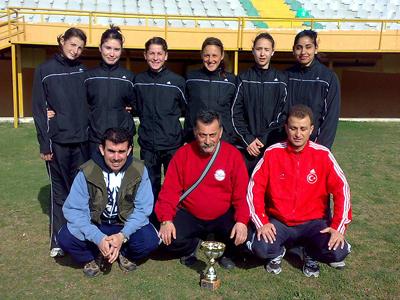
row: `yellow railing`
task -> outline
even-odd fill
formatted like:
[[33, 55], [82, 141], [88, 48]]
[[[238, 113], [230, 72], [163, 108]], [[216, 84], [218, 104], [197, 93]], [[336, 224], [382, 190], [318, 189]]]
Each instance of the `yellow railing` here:
[[[247, 27], [247, 23], [254, 21], [261, 21], [269, 24], [280, 23], [288, 23], [289, 27], [284, 29], [271, 27], [265, 30], [297, 30], [307, 28], [315, 28], [317, 24], [335, 23], [337, 27], [337, 31], [341, 31], [342, 23], [370, 23], [379, 24], [379, 41], [376, 50], [381, 50], [381, 44], [383, 31], [387, 28], [387, 24], [392, 23], [396, 23], [400, 24], [400, 20], [362, 19], [339, 19], [291, 18], [272, 18], [250, 17], [225, 17], [203, 16], [163, 15], [155, 15], [133, 14], [86, 11], [68, 10], [58, 10], [42, 8], [24, 8], [12, 7], [4, 11], [8, 19], [8, 37], [10, 39], [14, 36], [20, 37], [24, 30], [17, 29], [19, 25], [23, 26], [26, 24], [20, 16], [33, 15], [41, 15], [41, 22], [43, 26], [48, 26], [55, 25], [55, 23], [45, 22], [46, 17], [51, 16], [76, 16], [88, 18], [88, 23], [74, 24], [81, 27], [87, 27], [88, 31], [88, 45], [94, 45], [93, 36], [94, 28], [105, 27], [108, 25], [96, 23], [98, 18], [107, 17], [115, 19], [133, 19], [140, 20], [143, 24], [135, 27], [142, 29], [160, 29], [160, 27], [150, 25], [153, 20], [161, 20], [165, 22], [162, 30], [166, 39], [171, 32], [179, 30], [183, 30], [187, 31], [192, 29], [196, 31], [203, 30], [213, 30], [228, 31], [232, 34], [236, 35], [236, 44], [228, 50], [240, 50], [249, 48], [247, 41], [245, 43], [244, 34], [258, 31], [266, 29], [257, 28], [254, 26]], [[236, 29], [218, 27], [206, 28], [200, 28], [200, 21], [213, 21], [234, 22], [238, 25]], [[169, 25], [169, 21], [174, 21], [177, 20], [194, 22], [194, 27], [174, 27]], [[11, 33], [11, 26], [17, 27], [16, 32]], [[294, 25], [299, 23], [300, 20], [303, 24], [301, 27]], [[73, 26], [70, 24], [64, 23], [64, 26]], [[134, 47], [128, 44], [127, 48]], [[375, 32], [377, 30], [370, 30]], [[39, 26], [40, 24], [34, 24]]]

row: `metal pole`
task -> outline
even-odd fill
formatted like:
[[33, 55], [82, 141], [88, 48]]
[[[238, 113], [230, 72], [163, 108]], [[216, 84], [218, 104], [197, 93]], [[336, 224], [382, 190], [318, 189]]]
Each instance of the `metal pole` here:
[[17, 82], [16, 53], [16, 48], [15, 44], [12, 44], [11, 48], [12, 72], [12, 79], [13, 99], [13, 108], [14, 124], [14, 128], [18, 128], [18, 106], [17, 87]]
[[22, 66], [21, 45], [16, 45], [16, 51], [17, 75], [18, 96], [18, 100], [19, 116], [20, 118], [24, 117], [24, 112], [23, 93], [23, 86], [22, 67]]
[[238, 50], [234, 51], [234, 75], [237, 76], [238, 74], [238, 51], [236, 51]]

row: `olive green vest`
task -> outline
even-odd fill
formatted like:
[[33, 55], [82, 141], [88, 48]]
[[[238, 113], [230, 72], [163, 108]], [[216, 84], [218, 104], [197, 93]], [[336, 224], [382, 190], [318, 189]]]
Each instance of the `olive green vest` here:
[[[99, 224], [101, 223], [101, 216], [108, 202], [108, 196], [107, 189], [102, 169], [92, 160], [88, 161], [79, 168], [84, 173], [86, 180], [90, 197], [89, 202], [89, 206], [92, 222]], [[132, 163], [126, 170], [120, 186], [117, 199], [118, 213], [119, 219], [124, 223], [127, 219], [134, 209], [134, 202], [137, 191], [141, 181], [144, 169], [144, 164], [140, 161], [134, 158]]]

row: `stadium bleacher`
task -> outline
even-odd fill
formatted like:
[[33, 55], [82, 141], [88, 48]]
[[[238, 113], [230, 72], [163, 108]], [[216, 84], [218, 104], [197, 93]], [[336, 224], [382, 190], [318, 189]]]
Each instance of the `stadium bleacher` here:
[[[188, 16], [209, 17], [209, 20], [168, 20], [168, 26], [190, 28], [197, 26], [201, 28], [221, 28], [237, 30], [239, 22], [213, 19], [211, 17], [238, 17], [242, 16], [285, 17], [332, 19], [347, 19], [351, 20], [364, 19], [378, 20], [385, 19], [400, 19], [400, 0], [331, 0], [327, 1], [315, 0], [283, 0], [279, 1], [237, 0], [203, 0], [199, 1], [187, 0], [167, 0], [163, 1], [155, 0], [74, 0], [6, 0], [1, 3], [0, 10], [9, 7], [39, 8], [80, 11], [89, 11], [103, 13], [118, 13], [131, 14]], [[101, 16], [93, 18], [94, 24], [105, 25], [112, 23], [120, 25], [165, 27], [165, 20], [160, 18], [149, 19], [135, 18], [117, 18]], [[360, 22], [351, 21], [347, 22], [324, 22], [314, 23], [314, 28], [321, 30], [380, 30], [381, 23], [375, 21], [367, 22]], [[47, 22], [75, 24], [86, 24], [90, 21], [88, 16], [52, 15], [42, 17], [32, 14], [24, 16], [27, 22]], [[284, 27], [281, 23], [274, 22], [248, 21], [245, 26], [246, 29]], [[400, 29], [400, 23], [387, 23], [386, 29]], [[303, 24], [309, 26], [310, 21]]]

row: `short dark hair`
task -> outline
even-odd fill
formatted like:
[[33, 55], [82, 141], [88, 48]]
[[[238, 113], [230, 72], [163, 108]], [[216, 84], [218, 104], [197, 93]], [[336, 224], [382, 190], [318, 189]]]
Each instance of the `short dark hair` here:
[[207, 125], [212, 123], [215, 120], [217, 120], [219, 124], [219, 127], [222, 127], [221, 121], [221, 117], [219, 113], [215, 111], [211, 110], [201, 110], [197, 115], [195, 121], [196, 128], [199, 121], [200, 122]]
[[113, 127], [115, 128], [110, 128], [106, 130], [103, 136], [101, 144], [105, 147], [106, 140], [110, 141], [115, 144], [120, 144], [126, 142], [128, 142], [128, 146], [132, 146], [132, 136], [129, 132], [129, 131], [123, 128], [117, 128]]
[[71, 38], [76, 37], [80, 39], [84, 42], [84, 45], [86, 45], [87, 39], [85, 32], [78, 28], [72, 27], [67, 30], [66, 30], [64, 34], [59, 35], [57, 38], [58, 45], [61, 47], [61, 41], [62, 39], [65, 41], [69, 40]]
[[110, 28], [103, 32], [102, 36], [101, 37], [100, 46], [102, 46], [106, 41], [110, 39], [114, 39], [119, 41], [121, 45], [121, 49], [123, 47], [124, 39], [123, 35], [122, 35], [120, 27], [112, 25], [111, 23]]
[[153, 46], [153, 44], [162, 46], [162, 48], [164, 52], [168, 52], [168, 48], [166, 40], [161, 37], [154, 37], [150, 39], [145, 43], [145, 51], [147, 52], [149, 49], [152, 44]]
[[286, 120], [286, 124], [288, 123], [288, 119], [293, 116], [294, 117], [301, 119], [303, 119], [307, 117], [307, 115], [310, 119], [311, 123], [312, 126], [313, 124], [313, 114], [312, 110], [307, 106], [302, 104], [299, 104], [292, 106], [289, 110], [288, 116]]
[[308, 30], [304, 30], [300, 32], [295, 36], [294, 43], [293, 47], [295, 47], [298, 42], [300, 38], [305, 37], [309, 37], [312, 41], [314, 45], [317, 49], [318, 46], [317, 41], [318, 34], [316, 31], [309, 29]]

